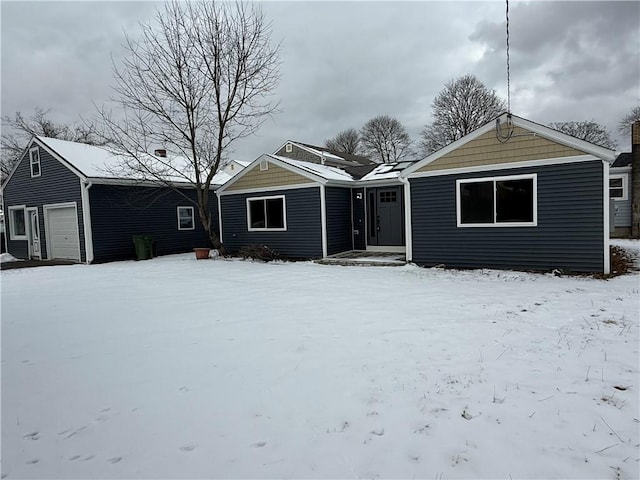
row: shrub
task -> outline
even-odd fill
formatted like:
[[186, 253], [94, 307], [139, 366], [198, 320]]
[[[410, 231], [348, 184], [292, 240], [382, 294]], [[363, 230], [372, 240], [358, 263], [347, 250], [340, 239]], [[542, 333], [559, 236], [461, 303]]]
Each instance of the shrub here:
[[258, 244], [252, 244], [241, 248], [238, 252], [238, 255], [246, 259], [248, 258], [262, 261], [267, 262], [280, 259], [280, 255], [276, 252], [267, 246]]

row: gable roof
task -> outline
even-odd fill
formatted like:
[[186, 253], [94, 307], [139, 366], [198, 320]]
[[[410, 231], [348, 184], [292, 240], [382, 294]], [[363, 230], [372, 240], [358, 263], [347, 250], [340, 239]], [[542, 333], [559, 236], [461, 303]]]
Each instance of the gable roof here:
[[[118, 168], [128, 157], [124, 155], [114, 154], [108, 147], [98, 146], [41, 136], [34, 136], [29, 143], [26, 150], [31, 149], [35, 143], [45, 149], [60, 162], [82, 179], [90, 179], [96, 183], [126, 182], [141, 185], [157, 185], [158, 182], [147, 178], [139, 178], [129, 175], [117, 174]], [[212, 187], [221, 185], [229, 179], [229, 175], [225, 172], [219, 171], [215, 175], [211, 184]], [[167, 180], [177, 185], [186, 186], [193, 185], [183, 177], [176, 176], [172, 177], [168, 176]], [[160, 158], [150, 154], [145, 154], [152, 158]], [[4, 182], [8, 182], [13, 173]], [[181, 157], [174, 157], [179, 161]], [[17, 164], [14, 170], [18, 168]]]
[[620, 153], [611, 166], [611, 168], [627, 167], [632, 165], [632, 161], [633, 157], [632, 153], [628, 152], [624, 152], [626, 153]]
[[288, 144], [294, 145], [301, 149], [313, 154], [319, 157], [323, 157], [328, 160], [332, 160], [341, 163], [352, 166], [376, 164], [370, 158], [359, 155], [355, 155], [328, 149], [324, 147], [317, 146], [297, 141], [288, 140], [272, 153], [276, 154], [284, 148]]
[[423, 167], [432, 163], [440, 158], [502, 125], [507, 122], [516, 127], [520, 127], [544, 138], [565, 146], [576, 149], [599, 158], [610, 162], [614, 160], [615, 156], [614, 151], [577, 138], [545, 126], [525, 119], [509, 113], [505, 112], [467, 135], [435, 152], [406, 169], [402, 174], [402, 177], [406, 177]]

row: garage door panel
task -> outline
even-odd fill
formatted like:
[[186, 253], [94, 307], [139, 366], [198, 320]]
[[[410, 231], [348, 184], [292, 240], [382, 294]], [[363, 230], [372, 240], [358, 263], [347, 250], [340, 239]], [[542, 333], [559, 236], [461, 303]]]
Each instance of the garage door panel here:
[[67, 259], [80, 261], [78, 224], [77, 221], [77, 211], [75, 206], [66, 206], [62, 207], [47, 207], [47, 218], [49, 258], [56, 259]]

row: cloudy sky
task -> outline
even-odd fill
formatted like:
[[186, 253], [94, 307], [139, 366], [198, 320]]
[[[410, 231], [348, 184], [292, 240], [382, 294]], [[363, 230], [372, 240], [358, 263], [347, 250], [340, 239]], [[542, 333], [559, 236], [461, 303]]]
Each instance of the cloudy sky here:
[[[261, 2], [261, 6], [273, 26], [273, 42], [281, 41], [282, 77], [277, 94], [281, 112], [266, 122], [257, 135], [237, 143], [235, 158], [252, 161], [262, 153], [275, 151], [287, 138], [319, 145], [342, 129], [360, 126], [375, 115], [388, 114], [401, 120], [415, 141], [425, 124], [431, 122], [431, 102], [447, 81], [468, 73], [476, 75], [484, 84], [506, 98], [505, 2]], [[511, 105], [514, 114], [545, 124], [558, 121], [594, 120], [608, 127], [622, 151], [630, 149], [630, 140], [617, 135], [616, 127], [620, 118], [640, 102], [640, 2], [514, 2], [510, 6]], [[72, 122], [95, 115], [93, 103], [103, 104], [111, 93], [113, 63], [122, 59], [124, 31], [135, 38], [139, 22], [147, 22], [161, 4], [146, 2], [1, 2], [1, 106], [3, 116], [19, 111], [30, 115], [37, 106], [49, 110], [56, 121]]]

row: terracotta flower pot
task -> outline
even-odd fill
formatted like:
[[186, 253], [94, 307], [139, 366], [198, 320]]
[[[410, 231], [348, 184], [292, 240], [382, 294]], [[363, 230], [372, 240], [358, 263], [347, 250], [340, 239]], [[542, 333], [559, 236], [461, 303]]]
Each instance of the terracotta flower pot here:
[[195, 255], [197, 260], [204, 259], [208, 259], [209, 257], [210, 252], [210, 248], [194, 248]]

